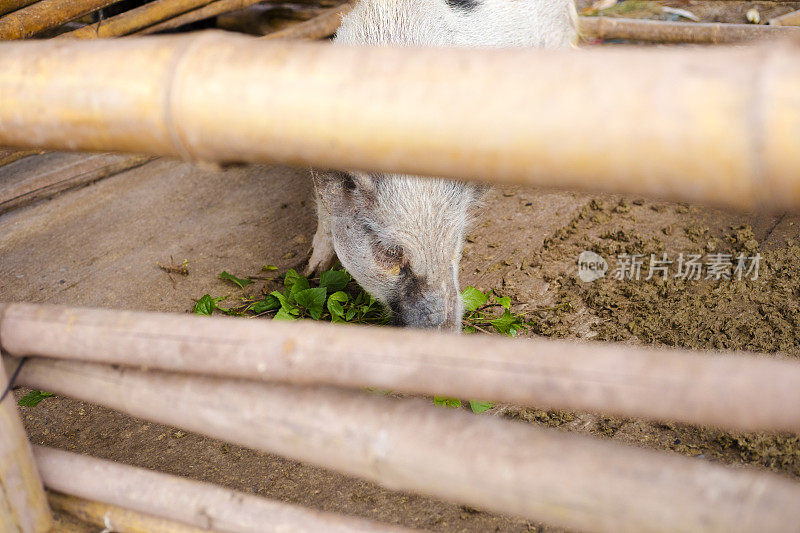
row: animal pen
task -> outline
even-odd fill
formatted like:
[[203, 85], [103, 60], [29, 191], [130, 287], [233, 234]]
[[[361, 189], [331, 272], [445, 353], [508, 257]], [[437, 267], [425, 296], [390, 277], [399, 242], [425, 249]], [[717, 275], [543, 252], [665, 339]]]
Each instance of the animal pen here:
[[[664, 42], [735, 42], [770, 36], [778, 39], [736, 47], [556, 51], [512, 50], [357, 49], [291, 41], [330, 36], [348, 5], [262, 39], [215, 32], [109, 40], [92, 39], [167, 30], [254, 2], [159, 0], [48, 40], [0, 43], [0, 146], [11, 147], [7, 161], [41, 149], [136, 153], [117, 162], [124, 169], [158, 155], [218, 166], [252, 162], [430, 175], [478, 181], [625, 193], [716, 205], [736, 210], [798, 211], [800, 198], [800, 29], [781, 25], [685, 30], [662, 22], [654, 37], [646, 24], [580, 19], [585, 32]], [[622, 344], [479, 337], [383, 328], [200, 317], [8, 302], [0, 305], [0, 392], [9, 381], [115, 409], [127, 414], [338, 471], [393, 488], [583, 531], [797, 531], [800, 527], [800, 484], [782, 477], [434, 407], [418, 399], [368, 396], [358, 389], [371, 387], [419, 395], [439, 394], [754, 431], [800, 432], [800, 362], [772, 355], [641, 348]], [[402, 531], [397, 527], [303, 508], [203, 483], [29, 443], [11, 394], [0, 405], [0, 532], [46, 532], [53, 527], [50, 506], [115, 531]], [[53, 29], [110, 1], [1, 1], [0, 39], [16, 39]], [[1, 207], [29, 200], [26, 192]], [[585, 93], [593, 95], [591, 105], [578, 104]]]

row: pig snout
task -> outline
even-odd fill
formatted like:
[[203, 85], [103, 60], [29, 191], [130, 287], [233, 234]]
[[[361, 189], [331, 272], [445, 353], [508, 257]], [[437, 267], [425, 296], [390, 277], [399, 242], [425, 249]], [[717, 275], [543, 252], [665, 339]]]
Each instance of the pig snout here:
[[456, 332], [461, 332], [461, 320], [463, 312], [463, 306], [457, 288], [453, 286], [443, 290], [401, 295], [388, 303], [392, 313], [392, 323], [397, 326], [440, 330]]

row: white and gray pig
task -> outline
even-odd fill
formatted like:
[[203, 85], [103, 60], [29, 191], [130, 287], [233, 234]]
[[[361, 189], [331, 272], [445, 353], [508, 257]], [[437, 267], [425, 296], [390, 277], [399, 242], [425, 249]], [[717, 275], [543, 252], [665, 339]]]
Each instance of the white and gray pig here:
[[[463, 242], [471, 211], [482, 195], [480, 186], [455, 181], [393, 174], [379, 174], [350, 171], [312, 172], [317, 200], [318, 224], [307, 274], [327, 269], [336, 257], [362, 287], [391, 310], [395, 325], [460, 331], [463, 308], [457, 281]], [[336, 44], [365, 45], [558, 48], [572, 46], [576, 39], [574, 4], [572, 0], [361, 0], [344, 19], [335, 39]]]

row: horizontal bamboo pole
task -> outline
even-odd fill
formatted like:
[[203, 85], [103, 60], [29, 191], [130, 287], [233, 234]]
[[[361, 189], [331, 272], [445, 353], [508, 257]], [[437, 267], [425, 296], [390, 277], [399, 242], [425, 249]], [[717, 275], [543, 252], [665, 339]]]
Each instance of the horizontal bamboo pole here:
[[772, 473], [729, 468], [681, 456], [628, 447], [613, 442], [435, 407], [424, 400], [400, 400], [328, 387], [302, 387], [189, 376], [152, 371], [140, 371], [93, 364], [35, 358], [28, 361], [19, 376], [19, 383], [113, 408], [135, 416], [358, 476], [395, 489], [419, 492], [479, 508], [531, 518], [582, 531], [632, 532], [667, 531], [784, 532], [800, 523], [800, 486]]
[[254, 39], [205, 31], [195, 36], [120, 39], [104, 43], [55, 41], [0, 43], [0, 144], [91, 151], [127, 151], [168, 155], [209, 162], [275, 161], [287, 164], [394, 172], [645, 195], [747, 208], [797, 209], [800, 205], [800, 50], [791, 45], [726, 49], [549, 51], [539, 50], [464, 50], [351, 47]]
[[747, 42], [767, 38], [800, 37], [800, 28], [781, 28], [770, 26], [747, 24], [705, 23], [673, 22], [607, 17], [581, 17], [579, 26], [581, 35], [585, 38], [604, 39], [619, 39], [663, 43], [726, 44]]
[[39, 0], [0, 0], [0, 16], [4, 15], [30, 5]]
[[21, 39], [35, 35], [40, 32], [60, 26], [67, 22], [112, 4], [120, 0], [42, 0], [6, 15], [0, 18], [0, 41], [7, 40]]
[[147, 515], [116, 506], [48, 491], [47, 495], [48, 501], [53, 509], [73, 516], [85, 522], [99, 526], [104, 531], [119, 533], [212, 533], [210, 529], [202, 529]]
[[281, 30], [267, 34], [263, 39], [311, 40], [321, 39], [333, 35], [341, 25], [342, 17], [351, 11], [353, 7], [353, 3], [347, 3], [326, 10], [310, 20], [297, 24], [293, 25]]
[[216, 0], [204, 6], [163, 21], [132, 33], [135, 35], [145, 35], [175, 29], [188, 24], [216, 16], [221, 14], [246, 8], [264, 0]]
[[800, 365], [797, 361], [755, 356], [644, 349], [614, 344], [449, 335], [389, 328], [347, 327], [303, 321], [290, 324], [273, 321], [236, 320], [167, 314], [80, 309], [13, 303], [0, 308], [0, 340], [3, 350], [13, 355], [36, 355], [211, 375], [305, 384], [330, 384], [348, 387], [366, 386], [415, 393], [490, 400], [552, 408], [583, 410], [626, 416], [679, 421], [744, 430], [800, 430]]
[[[315, 511], [238, 492], [209, 484], [54, 449], [36, 446], [33, 451], [46, 488], [87, 501], [117, 507], [178, 522], [204, 530], [215, 530], [239, 533], [304, 532], [314, 533], [323, 532], [339, 533], [352, 532], [398, 533], [408, 530], [382, 525], [374, 522]], [[71, 509], [63, 509], [74, 514]]]
[[800, 26], [800, 9], [774, 18], [769, 20], [769, 25], [784, 26]]
[[[36, 469], [31, 447], [19, 416], [13, 394], [9, 394], [0, 404], [0, 531], [4, 533], [46, 533], [52, 529], [52, 520], [45, 496], [43, 486]], [[8, 378], [0, 362], [0, 395], [6, 389]]]
[[83, 27], [61, 35], [60, 37], [76, 39], [89, 39], [118, 37], [132, 33], [170, 18], [209, 4], [213, 0], [156, 0], [139, 7], [104, 20]]

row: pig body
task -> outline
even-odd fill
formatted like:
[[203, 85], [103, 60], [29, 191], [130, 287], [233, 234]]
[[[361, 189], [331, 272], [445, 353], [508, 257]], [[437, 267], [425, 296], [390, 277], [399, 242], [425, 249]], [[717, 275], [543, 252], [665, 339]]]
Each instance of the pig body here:
[[[444, 179], [348, 171], [312, 172], [317, 200], [318, 226], [307, 270], [309, 274], [329, 267], [337, 257], [363, 288], [391, 309], [396, 325], [460, 331], [463, 307], [458, 286], [458, 273], [463, 241], [472, 210], [483, 195], [481, 186]], [[576, 41], [574, 5], [571, 0], [361, 0], [344, 19], [334, 42], [347, 45], [469, 47], [525, 47], [554, 48], [571, 46]]]

